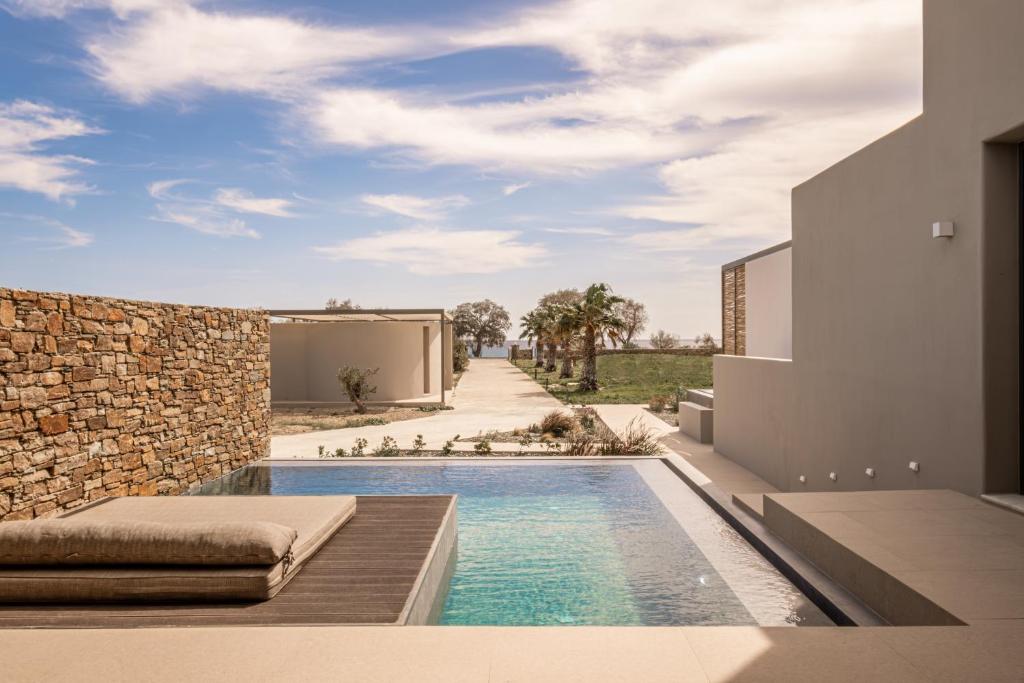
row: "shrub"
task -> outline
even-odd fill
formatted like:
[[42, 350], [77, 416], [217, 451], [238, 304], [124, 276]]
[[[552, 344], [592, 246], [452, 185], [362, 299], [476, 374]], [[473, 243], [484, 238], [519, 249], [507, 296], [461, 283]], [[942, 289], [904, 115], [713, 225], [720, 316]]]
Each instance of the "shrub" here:
[[663, 330], [659, 330], [651, 336], [650, 342], [652, 347], [659, 350], [669, 350], [679, 347], [680, 343], [679, 338], [674, 335]]
[[357, 438], [352, 448], [351, 453], [352, 457], [362, 457], [368, 445], [368, 441], [364, 438]]
[[387, 420], [380, 417], [373, 416], [359, 419], [354, 419], [348, 422], [346, 428], [362, 427], [367, 426], [376, 426], [388, 424]]
[[396, 457], [402, 455], [395, 439], [389, 436], [384, 436], [380, 445], [373, 451], [372, 455], [379, 457]]
[[453, 340], [453, 371], [460, 372], [467, 370], [469, 363], [469, 354], [467, 346], [464, 340], [458, 338]]
[[349, 399], [355, 406], [355, 411], [361, 414], [366, 413], [365, 402], [369, 396], [377, 391], [377, 387], [369, 385], [369, 378], [378, 372], [379, 368], [365, 370], [349, 366], [338, 369], [337, 380], [346, 393]]
[[583, 429], [589, 432], [593, 432], [597, 423], [597, 414], [593, 407], [586, 407], [579, 410], [578, 417], [579, 422]]
[[534, 439], [532, 434], [528, 431], [520, 435], [519, 442], [520, 450], [523, 451], [534, 443]]
[[665, 410], [670, 400], [670, 397], [662, 395], [654, 395], [649, 400], [648, 406], [651, 411], [657, 412], [661, 412]]
[[449, 457], [453, 455], [455, 451], [454, 446], [455, 442], [459, 439], [460, 435], [456, 434], [454, 438], [448, 440], [443, 444], [441, 452], [441, 456]]
[[582, 457], [593, 456], [597, 454], [598, 448], [595, 438], [592, 434], [582, 431], [576, 431], [569, 434], [563, 446], [563, 452], [569, 456], [578, 456]]
[[653, 431], [635, 418], [629, 422], [621, 435], [617, 435], [606, 428], [602, 429], [600, 434], [601, 444], [598, 449], [600, 455], [659, 455], [662, 450]]
[[417, 434], [413, 442], [412, 447], [412, 452], [417, 454], [422, 452], [426, 444], [422, 434]]
[[578, 428], [578, 424], [574, 416], [559, 410], [555, 410], [545, 415], [540, 424], [540, 431], [545, 434], [550, 434], [556, 437], [562, 437]]
[[492, 453], [491, 442], [486, 438], [474, 444], [474, 451], [480, 455], [484, 455]]

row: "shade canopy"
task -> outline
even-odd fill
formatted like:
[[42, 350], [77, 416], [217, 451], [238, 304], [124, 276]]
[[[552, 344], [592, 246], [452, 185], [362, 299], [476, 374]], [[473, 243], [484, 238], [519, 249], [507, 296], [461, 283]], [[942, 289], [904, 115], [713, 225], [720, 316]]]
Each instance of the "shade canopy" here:
[[436, 322], [449, 320], [444, 309], [312, 309], [310, 310], [272, 310], [268, 312], [271, 317], [300, 321], [335, 322]]

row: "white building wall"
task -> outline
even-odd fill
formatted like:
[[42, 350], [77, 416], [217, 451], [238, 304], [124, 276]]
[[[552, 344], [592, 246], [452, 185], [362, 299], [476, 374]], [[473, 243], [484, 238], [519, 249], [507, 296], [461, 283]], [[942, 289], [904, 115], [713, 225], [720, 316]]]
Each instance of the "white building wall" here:
[[787, 248], [745, 263], [746, 291], [746, 355], [752, 357], [792, 359], [792, 248]]
[[[368, 400], [386, 402], [423, 398], [440, 394], [442, 378], [440, 323], [408, 322], [318, 322], [314, 323], [273, 323], [270, 327], [271, 367], [271, 397], [273, 402], [348, 402], [337, 380], [337, 370], [344, 366], [380, 369], [371, 381], [378, 389]], [[429, 329], [430, 355], [430, 392], [424, 392], [424, 326]]]

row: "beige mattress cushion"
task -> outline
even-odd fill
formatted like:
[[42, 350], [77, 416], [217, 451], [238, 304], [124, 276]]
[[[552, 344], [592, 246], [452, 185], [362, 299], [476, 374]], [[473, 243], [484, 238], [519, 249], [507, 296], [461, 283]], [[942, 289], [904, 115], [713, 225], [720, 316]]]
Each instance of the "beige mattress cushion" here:
[[291, 562], [286, 559], [269, 566], [224, 566], [168, 567], [138, 566], [104, 567], [71, 566], [59, 568], [0, 568], [0, 603], [36, 603], [191, 601], [265, 600], [276, 594], [296, 573], [303, 564], [356, 513], [356, 499], [352, 496], [181, 496], [177, 497], [131, 497], [111, 499], [64, 518], [95, 522], [131, 520], [168, 523], [201, 520], [212, 523], [247, 521], [271, 522], [296, 530], [296, 539], [292, 545]]
[[298, 534], [294, 529], [268, 521], [211, 522], [207, 521], [175, 522], [96, 520], [70, 518], [12, 522], [0, 525], [0, 565], [275, 565], [287, 556]]

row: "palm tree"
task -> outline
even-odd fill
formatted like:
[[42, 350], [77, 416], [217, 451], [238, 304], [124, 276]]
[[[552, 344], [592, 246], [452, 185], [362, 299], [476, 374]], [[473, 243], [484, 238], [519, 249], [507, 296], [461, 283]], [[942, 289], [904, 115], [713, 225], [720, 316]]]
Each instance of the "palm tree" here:
[[615, 344], [626, 324], [617, 314], [616, 307], [624, 301], [621, 297], [614, 295], [610, 287], [604, 283], [590, 285], [584, 294], [582, 301], [574, 306], [572, 314], [578, 329], [583, 333], [583, 368], [579, 387], [580, 391], [598, 391], [597, 372], [597, 358], [596, 342], [599, 335], [605, 336]]
[[562, 362], [560, 374], [560, 378], [571, 378], [573, 374], [574, 358], [574, 348], [578, 340], [580, 329], [574, 306], [558, 306], [553, 324], [553, 331], [562, 348]]
[[559, 341], [557, 329], [558, 315], [558, 310], [557, 306], [549, 305], [542, 305], [536, 309], [540, 322], [543, 327], [543, 336], [546, 347], [546, 354], [544, 364], [545, 372], [553, 372], [556, 368]]
[[536, 367], [541, 367], [544, 363], [543, 357], [544, 337], [546, 333], [546, 324], [538, 309], [534, 309], [522, 316], [520, 321], [522, 334], [529, 344], [533, 344], [536, 351]]

